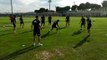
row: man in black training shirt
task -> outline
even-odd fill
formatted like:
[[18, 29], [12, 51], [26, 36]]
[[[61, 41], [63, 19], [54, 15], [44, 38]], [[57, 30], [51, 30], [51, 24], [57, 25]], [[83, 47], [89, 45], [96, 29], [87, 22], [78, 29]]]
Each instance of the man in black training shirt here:
[[41, 27], [44, 27], [45, 25], [45, 18], [44, 14], [41, 18]]
[[20, 27], [23, 28], [24, 27], [24, 23], [22, 15], [21, 15], [19, 19], [20, 21]]
[[82, 27], [83, 25], [85, 29], [85, 19], [82, 15], [81, 22], [81, 29], [82, 31]]
[[36, 34], [38, 37], [38, 43], [37, 43], [39, 46], [44, 45], [40, 43], [40, 37], [41, 39], [40, 34], [40, 27], [41, 29], [40, 25], [40, 21], [38, 20], [38, 16], [36, 16], [36, 19], [32, 21], [33, 34], [34, 41], [34, 45], [33, 43], [34, 47], [36, 45], [35, 40]]
[[66, 26], [67, 28], [70, 24], [70, 18], [68, 14], [66, 17]]
[[50, 15], [48, 18], [49, 25], [51, 25], [51, 23], [52, 17]]
[[89, 36], [90, 34], [90, 28], [92, 27], [92, 23], [90, 17], [87, 17], [87, 28]]
[[58, 32], [58, 29], [59, 25], [58, 24], [59, 20], [57, 20], [53, 23], [51, 31], [52, 30], [54, 29], [52, 28], [56, 28]]

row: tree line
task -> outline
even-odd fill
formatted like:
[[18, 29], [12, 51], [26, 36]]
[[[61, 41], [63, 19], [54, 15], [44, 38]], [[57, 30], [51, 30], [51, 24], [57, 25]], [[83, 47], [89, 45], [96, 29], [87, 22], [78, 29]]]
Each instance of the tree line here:
[[[98, 4], [91, 3], [87, 2], [86, 3], [82, 3], [78, 6], [79, 5], [73, 5], [72, 7], [68, 6], [62, 7], [57, 6], [56, 8], [56, 12], [60, 12], [61, 13], [69, 11], [73, 11], [82, 10], [92, 9], [90, 10], [98, 9], [102, 7], [107, 7], [107, 1], [103, 1], [102, 6]], [[38, 10], [33, 11], [36, 13], [49, 12], [49, 10], [44, 8], [41, 8]], [[52, 9], [51, 12], [54, 12]]]

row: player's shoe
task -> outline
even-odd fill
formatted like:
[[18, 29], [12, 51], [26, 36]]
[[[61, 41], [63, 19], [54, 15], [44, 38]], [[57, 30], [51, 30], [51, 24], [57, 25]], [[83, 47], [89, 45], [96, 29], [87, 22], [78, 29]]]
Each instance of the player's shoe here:
[[39, 43], [38, 42], [38, 46], [43, 46], [43, 44]]
[[16, 33], [16, 30], [14, 30], [14, 33]]
[[36, 46], [36, 43], [33, 43], [33, 46]]

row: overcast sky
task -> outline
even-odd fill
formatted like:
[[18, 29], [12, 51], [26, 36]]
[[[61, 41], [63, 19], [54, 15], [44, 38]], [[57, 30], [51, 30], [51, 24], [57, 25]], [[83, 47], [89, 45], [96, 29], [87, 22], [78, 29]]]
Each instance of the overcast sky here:
[[[38, 9], [42, 7], [49, 9], [48, 8], [48, 0], [13, 0], [14, 12], [30, 12], [36, 10], [34, 9]], [[52, 10], [55, 10], [55, 6], [62, 6], [60, 7], [67, 6], [72, 6], [74, 3], [75, 1], [75, 4], [79, 5], [81, 3], [86, 3], [87, 2], [99, 4], [102, 5], [100, 4], [104, 1], [102, 0], [52, 0], [51, 7]], [[1, 13], [6, 12], [10, 12], [10, 0], [0, 0], [0, 13], [3, 12]]]

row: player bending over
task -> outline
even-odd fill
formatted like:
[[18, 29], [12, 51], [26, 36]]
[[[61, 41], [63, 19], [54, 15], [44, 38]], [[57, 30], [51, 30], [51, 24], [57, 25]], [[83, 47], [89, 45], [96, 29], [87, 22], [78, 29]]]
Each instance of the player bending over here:
[[58, 32], [58, 29], [59, 25], [58, 24], [59, 20], [57, 20], [53, 23], [52, 28], [51, 30], [53, 30], [55, 27]]

